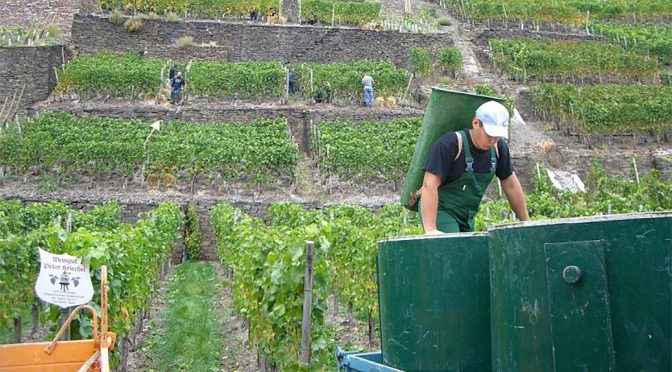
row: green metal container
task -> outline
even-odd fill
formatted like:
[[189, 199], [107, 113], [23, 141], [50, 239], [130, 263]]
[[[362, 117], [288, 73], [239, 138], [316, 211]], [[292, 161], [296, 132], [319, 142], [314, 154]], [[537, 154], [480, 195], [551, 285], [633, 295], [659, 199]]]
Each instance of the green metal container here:
[[384, 364], [405, 371], [478, 371], [491, 370], [489, 302], [488, 254], [488, 238], [486, 233], [462, 233], [431, 237], [403, 238], [383, 241], [379, 244], [378, 267], [381, 343]]
[[656, 213], [570, 219], [550, 222], [504, 225], [490, 230], [490, 257], [492, 352], [493, 371], [672, 371], [672, 213]]
[[417, 205], [410, 207], [409, 202], [411, 194], [419, 189], [422, 185], [424, 174], [423, 166], [426, 162], [433, 144], [443, 135], [448, 132], [471, 128], [476, 109], [482, 104], [492, 100], [502, 103], [505, 101], [501, 98], [486, 96], [450, 90], [433, 86], [421, 129], [405, 181], [401, 196], [401, 204], [417, 211]]

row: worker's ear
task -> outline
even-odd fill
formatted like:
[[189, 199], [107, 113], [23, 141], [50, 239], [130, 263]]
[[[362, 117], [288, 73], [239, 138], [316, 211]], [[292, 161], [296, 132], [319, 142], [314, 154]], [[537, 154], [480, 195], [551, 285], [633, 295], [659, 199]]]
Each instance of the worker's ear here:
[[477, 129], [479, 125], [479, 121], [477, 117], [473, 117], [472, 121], [472, 125], [474, 129]]

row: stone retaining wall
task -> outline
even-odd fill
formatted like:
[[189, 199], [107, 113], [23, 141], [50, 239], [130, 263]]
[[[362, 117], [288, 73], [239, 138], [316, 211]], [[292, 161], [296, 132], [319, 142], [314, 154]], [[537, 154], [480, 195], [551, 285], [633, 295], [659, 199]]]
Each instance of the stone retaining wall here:
[[20, 94], [22, 96], [17, 106], [24, 108], [47, 98], [57, 83], [54, 69], [63, 65], [64, 51], [61, 46], [50, 46], [48, 47], [0, 47], [0, 70], [3, 74], [4, 82], [0, 86], [0, 108], [7, 99], [7, 109], [14, 96], [17, 101]]
[[95, 0], [2, 0], [0, 3], [0, 26], [8, 27], [12, 28], [17, 27], [27, 27], [33, 24], [41, 26], [53, 24], [59, 27], [65, 37], [69, 37], [72, 23], [73, 15], [79, 11], [91, 11]]
[[[363, 30], [356, 28], [337, 28], [293, 25], [270, 25], [248, 22], [240, 23], [209, 21], [167, 22], [163, 20], [145, 20], [142, 29], [134, 33], [127, 32], [122, 25], [112, 24], [108, 19], [91, 15], [85, 16], [75, 15], [72, 30], [72, 43], [79, 53], [94, 53], [103, 50], [144, 53], [147, 58], [211, 60], [239, 62], [244, 61], [283, 61], [292, 63], [309, 62], [345, 62], [370, 59], [377, 60], [388, 59], [400, 67], [410, 67], [408, 52], [410, 46], [427, 48], [437, 57], [439, 49], [453, 45], [452, 34], [443, 33], [427, 34], [402, 33], [390, 31]], [[179, 49], [175, 41], [184, 36], [194, 37], [195, 46]]]

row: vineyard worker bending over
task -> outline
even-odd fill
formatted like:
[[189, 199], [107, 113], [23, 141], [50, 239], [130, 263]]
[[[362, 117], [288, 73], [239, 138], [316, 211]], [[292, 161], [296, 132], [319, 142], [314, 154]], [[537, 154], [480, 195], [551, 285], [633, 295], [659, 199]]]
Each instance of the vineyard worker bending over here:
[[521, 185], [514, 172], [507, 144], [501, 138], [508, 138], [509, 113], [503, 105], [494, 101], [489, 101], [479, 107], [472, 121], [472, 129], [455, 132], [449, 132], [438, 139], [432, 147], [429, 158], [424, 166], [425, 174], [421, 191], [420, 208], [421, 220], [426, 234], [474, 231], [474, 218], [478, 211], [481, 200], [488, 186], [495, 175], [501, 180], [502, 189], [518, 219], [524, 221], [529, 219], [528, 213]]

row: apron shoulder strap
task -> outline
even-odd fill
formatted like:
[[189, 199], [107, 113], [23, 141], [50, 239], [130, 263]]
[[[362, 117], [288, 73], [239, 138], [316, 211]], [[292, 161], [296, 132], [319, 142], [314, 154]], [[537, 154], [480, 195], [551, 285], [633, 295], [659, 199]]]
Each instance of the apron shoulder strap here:
[[471, 149], [469, 144], [469, 140], [465, 131], [463, 130], [456, 135], [462, 140], [457, 142], [462, 144], [459, 149], [458, 156], [462, 150], [462, 146], [464, 148], [465, 158], [465, 162], [466, 166], [464, 171], [471, 174], [474, 170], [473, 166], [474, 160], [471, 154]]
[[460, 132], [455, 132], [456, 137], [457, 141], [458, 147], [456, 155], [454, 159], [454, 161], [457, 161], [462, 151], [462, 146], [463, 148], [462, 141], [462, 137]]
[[[455, 162], [459, 157], [462, 151], [463, 147], [463, 142], [468, 140], [464, 131], [456, 132], [455, 131], [458, 147], [457, 153], [454, 159]], [[492, 147], [490, 152], [491, 156], [491, 171], [494, 172], [496, 171], [497, 161], [499, 157], [499, 153], [498, 142]], [[465, 151], [466, 172], [473, 172], [473, 159], [471, 156], [469, 144], [467, 142], [467, 151]]]

